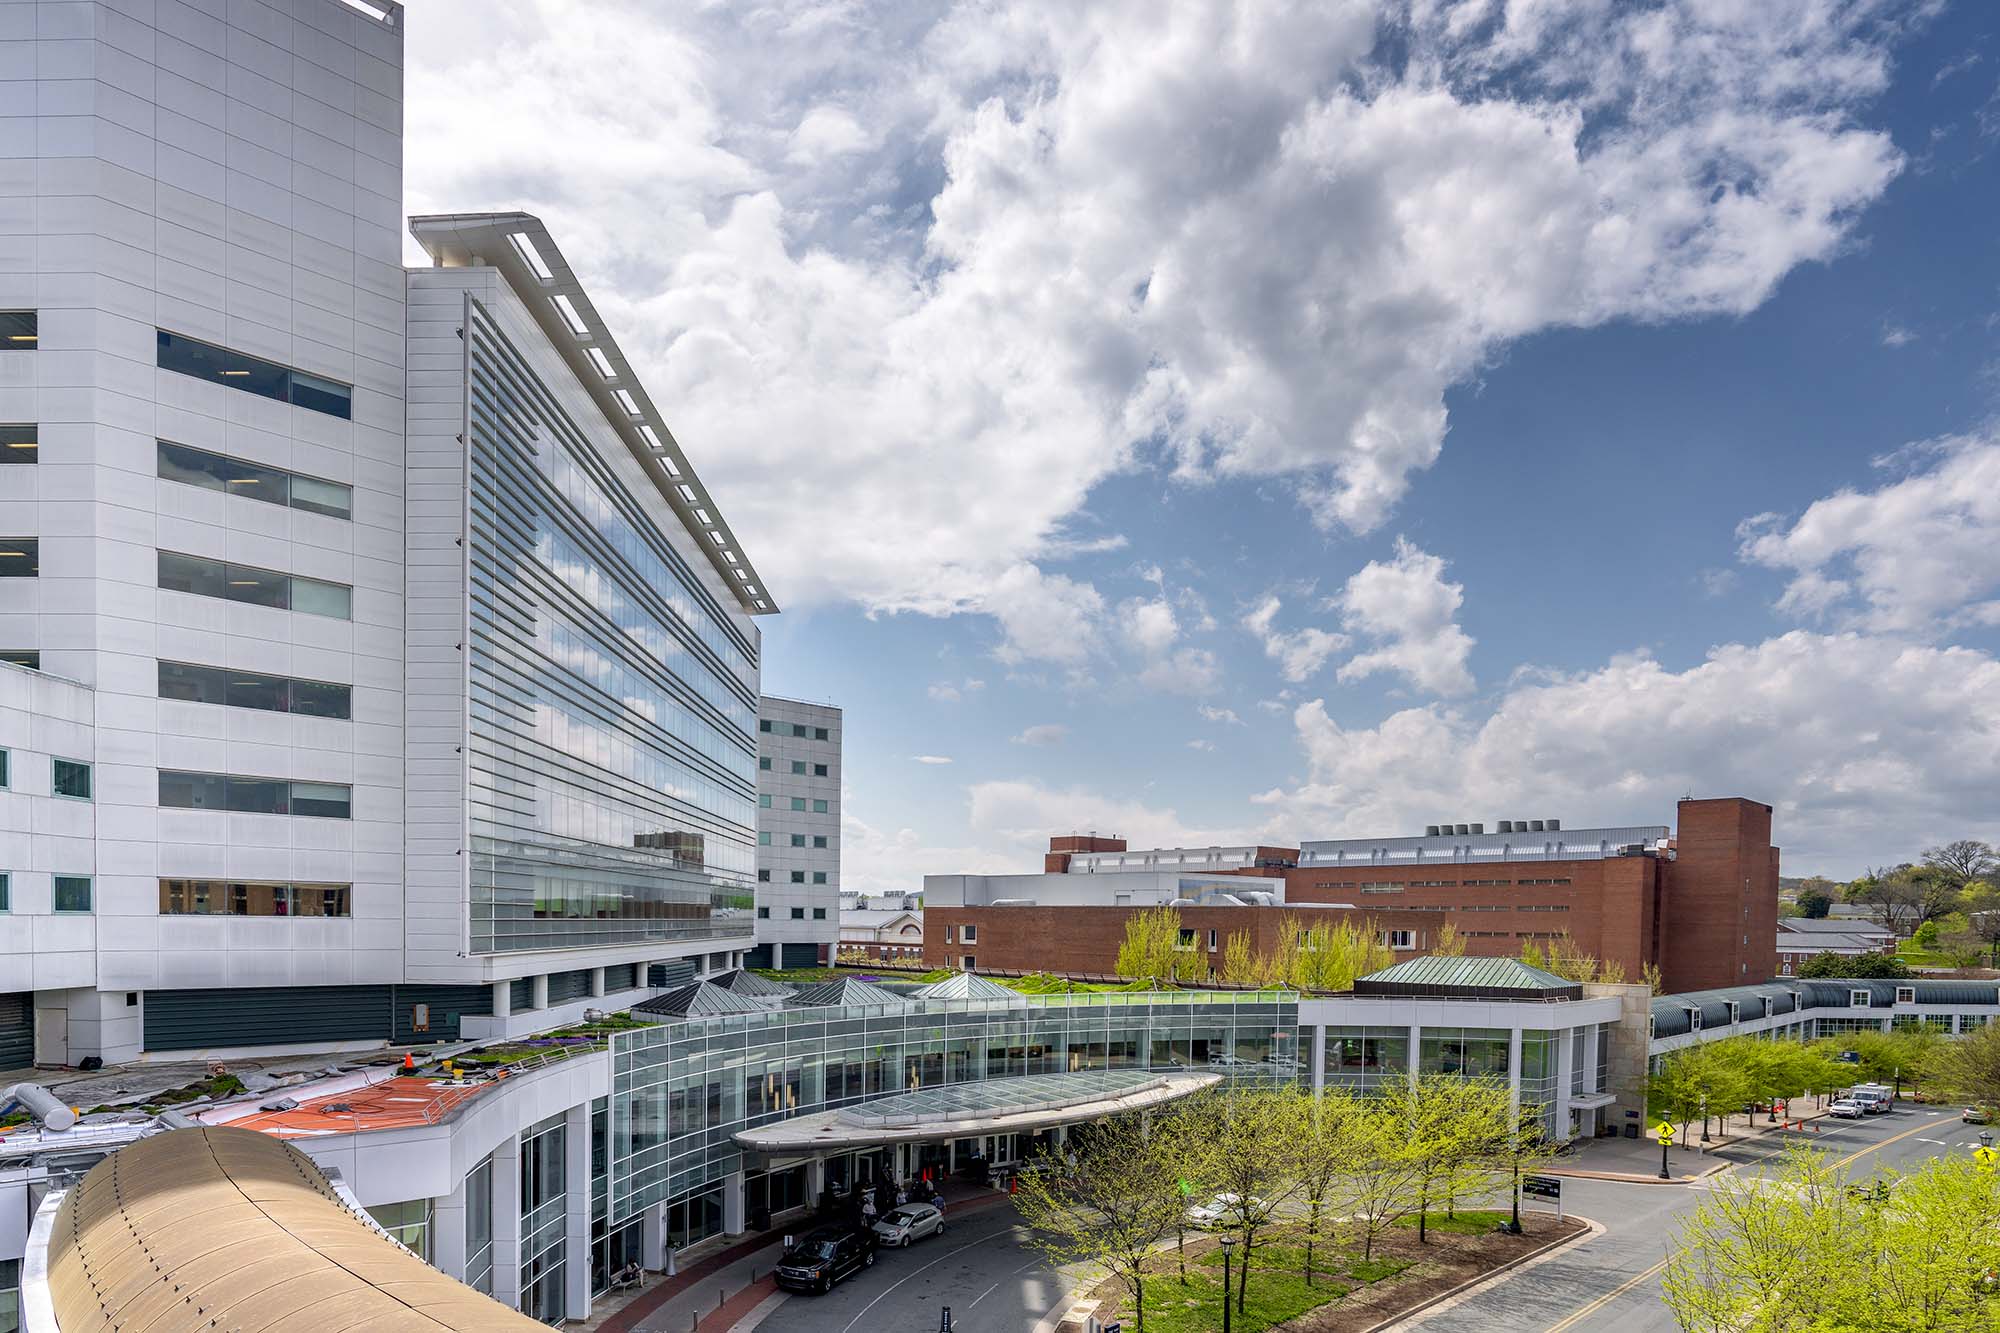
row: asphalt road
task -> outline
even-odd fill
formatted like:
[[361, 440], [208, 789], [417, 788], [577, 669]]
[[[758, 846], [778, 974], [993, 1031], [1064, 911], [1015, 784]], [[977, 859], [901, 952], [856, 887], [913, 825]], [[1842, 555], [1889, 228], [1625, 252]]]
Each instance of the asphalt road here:
[[[1708, 1184], [1653, 1185], [1568, 1178], [1562, 1183], [1566, 1209], [1604, 1224], [1606, 1234], [1564, 1250], [1524, 1275], [1413, 1325], [1424, 1333], [1588, 1333], [1609, 1328], [1626, 1333], [1676, 1333], [1677, 1326], [1661, 1297], [1659, 1274], [1676, 1217], [1694, 1207]], [[1819, 1135], [1780, 1135], [1783, 1140], [1803, 1139], [1843, 1160], [1849, 1172], [1862, 1176], [1878, 1166], [1907, 1167], [1935, 1154], [1969, 1152], [1982, 1127], [1961, 1125], [1956, 1108], [1928, 1108], [1906, 1103], [1898, 1110], [1859, 1121], [1822, 1120]], [[1766, 1137], [1713, 1154], [1737, 1163], [1733, 1171], [1763, 1172], [1784, 1144]]]
[[929, 1333], [939, 1327], [941, 1306], [951, 1306], [956, 1333], [1027, 1333], [1063, 1293], [1048, 1264], [1021, 1244], [1022, 1232], [1011, 1204], [1004, 1203], [966, 1212], [957, 1221], [948, 1217], [946, 1232], [907, 1249], [881, 1251], [876, 1264], [822, 1296], [793, 1294], [759, 1325], [759, 1333]]
[[[1563, 1182], [1565, 1208], [1604, 1224], [1606, 1234], [1559, 1252], [1526, 1274], [1419, 1322], [1422, 1333], [1676, 1333], [1676, 1325], [1660, 1297], [1658, 1275], [1675, 1217], [1696, 1205], [1706, 1185], [1653, 1185], [1568, 1178]], [[823, 1296], [791, 1295], [760, 1326], [760, 1333], [927, 1333], [938, 1328], [941, 1306], [951, 1305], [957, 1333], [1027, 1333], [1063, 1293], [1051, 1268], [1022, 1244], [1023, 1233], [1010, 1206], [1003, 1204], [964, 1213], [944, 1234], [906, 1250], [882, 1252], [877, 1264]], [[1956, 1107], [1931, 1109], [1906, 1104], [1899, 1110], [1861, 1121], [1823, 1121], [1820, 1134], [1799, 1136], [1847, 1161], [1847, 1169], [1860, 1175], [1877, 1165], [1907, 1166], [1932, 1154], [1970, 1151], [1980, 1129], [1959, 1124]], [[1760, 1171], [1783, 1151], [1779, 1140], [1767, 1137], [1717, 1151], [1740, 1171]], [[1696, 1158], [1675, 1153], [1675, 1168], [1684, 1171]]]

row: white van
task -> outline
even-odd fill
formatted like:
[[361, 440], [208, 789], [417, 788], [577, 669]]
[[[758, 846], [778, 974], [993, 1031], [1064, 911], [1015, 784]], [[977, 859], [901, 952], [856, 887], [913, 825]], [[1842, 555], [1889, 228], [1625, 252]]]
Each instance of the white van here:
[[1878, 1084], [1863, 1084], [1851, 1089], [1847, 1095], [1849, 1099], [1860, 1102], [1869, 1114], [1878, 1114], [1887, 1112], [1890, 1108], [1893, 1100], [1893, 1092], [1891, 1088]]

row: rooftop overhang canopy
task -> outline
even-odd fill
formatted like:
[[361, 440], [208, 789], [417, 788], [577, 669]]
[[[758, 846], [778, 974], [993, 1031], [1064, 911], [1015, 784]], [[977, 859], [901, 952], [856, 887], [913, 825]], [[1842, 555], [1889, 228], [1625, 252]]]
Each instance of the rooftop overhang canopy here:
[[1123, 1070], [1016, 1077], [927, 1089], [760, 1126], [737, 1133], [733, 1138], [740, 1147], [777, 1156], [792, 1156], [906, 1142], [933, 1142], [995, 1134], [1028, 1133], [1157, 1107], [1220, 1083], [1222, 1074]]
[[1568, 1109], [1582, 1111], [1599, 1109], [1614, 1104], [1618, 1098], [1612, 1092], [1598, 1092], [1573, 1096], [1567, 1101]]
[[411, 233], [439, 267], [491, 266], [505, 277], [690, 532], [698, 534], [698, 544], [747, 615], [775, 614], [777, 605], [622, 352], [540, 218], [525, 212], [415, 216], [409, 220]]

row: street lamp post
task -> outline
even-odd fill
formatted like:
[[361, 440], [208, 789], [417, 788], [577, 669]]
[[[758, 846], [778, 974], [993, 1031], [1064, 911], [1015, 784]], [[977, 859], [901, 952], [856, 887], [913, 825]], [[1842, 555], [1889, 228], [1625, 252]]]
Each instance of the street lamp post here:
[[1704, 1093], [1701, 1098], [1701, 1107], [1703, 1118], [1702, 1143], [1707, 1143], [1711, 1141], [1710, 1134], [1709, 1114], [1706, 1096]]
[[1225, 1236], [1221, 1242], [1223, 1253], [1225, 1279], [1223, 1293], [1223, 1333], [1230, 1333], [1232, 1294], [1231, 1261], [1236, 1240], [1234, 1236]]

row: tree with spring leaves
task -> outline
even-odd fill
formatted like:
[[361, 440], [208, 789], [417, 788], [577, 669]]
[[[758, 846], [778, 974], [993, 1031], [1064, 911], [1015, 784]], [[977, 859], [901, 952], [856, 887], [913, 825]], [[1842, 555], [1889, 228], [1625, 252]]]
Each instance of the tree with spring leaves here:
[[1200, 1174], [1221, 1195], [1231, 1198], [1217, 1229], [1236, 1235], [1241, 1262], [1236, 1297], [1238, 1311], [1244, 1310], [1253, 1257], [1281, 1206], [1298, 1191], [1301, 1181], [1299, 1150], [1293, 1136], [1293, 1108], [1288, 1098], [1276, 1090], [1259, 1089], [1205, 1095], [1185, 1105], [1180, 1114], [1204, 1118], [1209, 1149]]
[[1132, 914], [1126, 919], [1124, 936], [1113, 967], [1117, 976], [1164, 981], [1192, 979], [1198, 959], [1196, 954], [1181, 948], [1182, 927], [1179, 913], [1171, 907], [1160, 907]]
[[1280, 1095], [1286, 1100], [1286, 1118], [1291, 1126], [1289, 1133], [1295, 1146], [1299, 1196], [1306, 1206], [1304, 1261], [1304, 1276], [1308, 1286], [1313, 1284], [1313, 1262], [1316, 1244], [1329, 1235], [1329, 1223], [1343, 1194], [1343, 1180], [1354, 1155], [1358, 1127], [1368, 1110], [1364, 1103], [1343, 1089], [1331, 1088], [1316, 1094], [1304, 1085], [1289, 1085]]
[[1233, 984], [1247, 986], [1264, 984], [1267, 980], [1262, 973], [1259, 961], [1254, 952], [1249, 932], [1245, 930], [1230, 932], [1225, 943], [1222, 972], [1223, 979]]
[[1030, 1230], [1029, 1243], [1058, 1267], [1083, 1262], [1103, 1266], [1127, 1291], [1136, 1314], [1137, 1333], [1143, 1333], [1146, 1266], [1155, 1246], [1171, 1232], [1184, 1207], [1169, 1160], [1164, 1160], [1137, 1116], [1122, 1116], [1100, 1123], [1078, 1150], [1074, 1166], [1059, 1152], [1047, 1151], [1018, 1176], [1013, 1202]]

